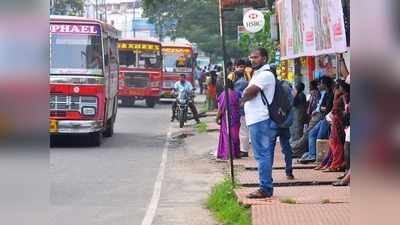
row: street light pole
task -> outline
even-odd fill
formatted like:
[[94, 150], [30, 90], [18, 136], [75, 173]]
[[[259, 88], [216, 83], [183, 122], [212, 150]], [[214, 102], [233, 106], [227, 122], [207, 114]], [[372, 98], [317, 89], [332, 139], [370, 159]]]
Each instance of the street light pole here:
[[236, 184], [235, 183], [234, 173], [233, 156], [233, 148], [231, 126], [231, 116], [229, 102], [229, 88], [227, 87], [228, 77], [226, 65], [227, 65], [225, 40], [224, 31], [224, 10], [222, 4], [222, 0], [219, 0], [219, 5], [220, 27], [220, 33], [222, 49], [223, 57], [223, 70], [224, 82], [225, 102], [224, 100], [226, 110], [225, 111], [225, 115], [227, 123], [228, 135], [229, 158], [230, 166], [230, 172], [232, 185]]
[[96, 0], [95, 3], [95, 18], [98, 19], [98, 0]]
[[101, 8], [103, 8], [105, 16], [105, 22], [108, 23], [107, 13], [107, 9], [106, 0], [103, 0], [103, 5], [102, 3], [103, 7]]
[[133, 19], [132, 24], [133, 36], [135, 39], [136, 35], [135, 28], [136, 28], [135, 26], [136, 18], [136, 4], [133, 8]]

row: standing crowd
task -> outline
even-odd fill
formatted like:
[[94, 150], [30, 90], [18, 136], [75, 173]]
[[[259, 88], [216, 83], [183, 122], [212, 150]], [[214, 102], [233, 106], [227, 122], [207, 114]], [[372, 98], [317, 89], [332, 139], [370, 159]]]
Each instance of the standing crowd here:
[[[202, 69], [199, 84], [203, 86], [204, 80], [207, 93], [208, 110], [217, 110], [216, 122], [220, 125], [219, 143], [215, 155], [218, 160], [229, 160], [229, 146], [227, 108], [229, 104], [230, 111], [229, 118], [231, 130], [233, 157], [235, 159], [249, 156], [250, 145], [257, 163], [260, 181], [260, 188], [247, 196], [251, 198], [264, 198], [273, 196], [272, 168], [275, 148], [278, 137], [286, 165], [286, 173], [287, 179], [295, 179], [292, 167], [293, 158], [299, 158], [297, 163], [319, 163], [314, 169], [323, 172], [346, 172], [332, 185], [337, 186], [349, 185], [350, 179], [350, 75], [342, 58], [340, 58], [342, 66], [341, 78], [336, 80], [327, 75], [319, 74], [319, 78], [309, 82], [309, 95], [305, 94], [305, 84], [297, 80], [293, 85], [286, 81], [278, 79], [275, 66], [267, 64], [268, 60], [268, 52], [262, 48], [254, 49], [248, 59], [238, 59], [228, 71], [227, 96], [224, 90], [224, 83], [222, 73], [222, 68], [217, 66], [213, 69], [207, 68]], [[322, 152], [320, 147], [323, 141], [328, 147], [320, 161], [316, 154]]]

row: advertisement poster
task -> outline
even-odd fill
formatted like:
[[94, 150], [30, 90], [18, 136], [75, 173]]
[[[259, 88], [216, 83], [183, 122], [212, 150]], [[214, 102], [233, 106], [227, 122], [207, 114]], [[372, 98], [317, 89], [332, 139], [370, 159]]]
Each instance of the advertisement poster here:
[[331, 23], [330, 25], [332, 29], [333, 44], [334, 46], [335, 52], [339, 52], [342, 53], [346, 51], [347, 49], [346, 35], [343, 10], [342, 2], [337, 0], [330, 0], [330, 8], [329, 6], [331, 17]]
[[304, 34], [303, 36], [304, 30], [304, 19], [303, 14], [302, 12], [303, 8], [301, 4], [302, 0], [292, 0], [291, 2], [292, 26], [293, 38], [292, 36], [293, 44], [293, 54], [296, 56], [300, 55], [304, 53]]
[[281, 56], [284, 60], [292, 57], [293, 55], [293, 47], [292, 26], [292, 19], [291, 0], [280, 0], [276, 2], [277, 8], [278, 19], [280, 26], [280, 40]]
[[301, 0], [302, 13], [304, 25], [303, 26], [304, 32], [303, 30], [304, 50], [302, 55], [314, 56], [316, 54], [315, 49], [316, 49], [315, 42], [315, 25], [314, 8], [314, 4], [309, 0]]
[[328, 54], [331, 48], [332, 49], [333, 48], [332, 37], [332, 30], [330, 29], [331, 19], [331, 13], [328, 6], [330, 5], [331, 0], [313, 0], [315, 16], [316, 41], [316, 50], [317, 54]]
[[342, 5], [341, 0], [279, 0], [277, 3], [277, 11], [280, 28], [281, 48], [281, 54], [283, 60], [296, 58], [304, 56], [313, 56], [336, 53], [342, 53], [347, 50]]

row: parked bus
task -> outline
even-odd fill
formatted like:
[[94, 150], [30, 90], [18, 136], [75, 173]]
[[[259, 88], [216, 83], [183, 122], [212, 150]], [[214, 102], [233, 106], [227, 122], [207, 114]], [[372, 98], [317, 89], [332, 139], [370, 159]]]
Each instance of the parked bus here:
[[162, 66], [161, 43], [157, 41], [143, 40], [137, 40], [131, 39], [129, 40], [121, 40], [118, 45], [119, 53], [120, 70], [119, 79], [119, 91], [118, 93], [119, 99], [123, 105], [133, 105], [136, 100], [145, 100], [147, 107], [154, 107], [158, 101], [161, 93], [162, 71]]
[[113, 136], [117, 109], [118, 73], [119, 68], [117, 43], [120, 32], [110, 25], [98, 20], [67, 16], [50, 16], [50, 77], [49, 86], [50, 92], [49, 101], [50, 113], [49, 117], [50, 123], [49, 131], [52, 144], [56, 135], [88, 135], [89, 139], [93, 145], [97, 146], [101, 144], [103, 134], [106, 138]]
[[163, 81], [161, 97], [164, 98], [171, 98], [171, 92], [175, 84], [179, 79], [179, 74], [186, 74], [187, 80], [191, 82], [194, 87], [194, 59], [193, 48], [191, 44], [187, 43], [162, 43], [163, 65]]

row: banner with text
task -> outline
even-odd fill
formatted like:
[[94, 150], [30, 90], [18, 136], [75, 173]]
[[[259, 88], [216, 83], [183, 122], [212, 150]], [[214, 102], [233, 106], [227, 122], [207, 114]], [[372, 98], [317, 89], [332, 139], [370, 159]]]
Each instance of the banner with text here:
[[342, 5], [341, 0], [278, 0], [276, 4], [276, 9], [278, 17], [280, 32], [280, 47], [282, 59], [290, 59], [305, 56], [313, 56], [336, 53], [342, 53], [347, 50], [346, 43]]

